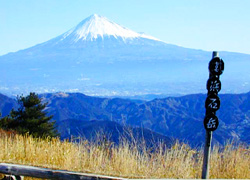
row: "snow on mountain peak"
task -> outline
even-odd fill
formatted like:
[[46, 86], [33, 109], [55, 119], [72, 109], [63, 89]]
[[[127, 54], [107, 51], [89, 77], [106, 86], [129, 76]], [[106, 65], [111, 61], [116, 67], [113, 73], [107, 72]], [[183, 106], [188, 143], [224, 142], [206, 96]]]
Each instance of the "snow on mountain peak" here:
[[112, 36], [116, 38], [117, 40], [118, 36], [124, 40], [128, 38], [140, 38], [138, 37], [150, 39], [157, 40], [156, 38], [135, 32], [127, 28], [121, 26], [109, 20], [105, 17], [96, 14], [92, 14], [94, 15], [90, 16], [81, 22], [75, 27], [63, 35], [63, 39], [71, 35], [73, 35], [75, 43], [76, 42], [80, 40], [91, 40], [91, 41], [98, 38], [99, 37], [104, 38], [104, 36]]

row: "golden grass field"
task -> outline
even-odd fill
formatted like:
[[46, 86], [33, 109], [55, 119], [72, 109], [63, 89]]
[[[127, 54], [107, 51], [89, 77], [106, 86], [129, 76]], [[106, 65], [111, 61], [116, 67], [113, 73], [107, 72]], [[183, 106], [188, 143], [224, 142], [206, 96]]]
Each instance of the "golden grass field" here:
[[[163, 145], [158, 148], [157, 151], [151, 152], [144, 147], [138, 148], [138, 146], [132, 145], [125, 140], [117, 147], [108, 142], [104, 143], [82, 141], [79, 143], [75, 143], [67, 141], [61, 141], [57, 138], [51, 139], [36, 139], [29, 136], [24, 136], [2, 132], [0, 135], [0, 163], [11, 163], [29, 165], [57, 169], [99, 174], [130, 178], [200, 178], [201, 176], [203, 149], [199, 150], [193, 149], [185, 144], [177, 143], [170, 149], [164, 151]], [[222, 151], [218, 146], [212, 149], [210, 165], [210, 178], [232, 178], [241, 179], [250, 178], [250, 151], [249, 147], [239, 146], [235, 147], [229, 143]], [[25, 177], [25, 179], [35, 179], [29, 178]]]

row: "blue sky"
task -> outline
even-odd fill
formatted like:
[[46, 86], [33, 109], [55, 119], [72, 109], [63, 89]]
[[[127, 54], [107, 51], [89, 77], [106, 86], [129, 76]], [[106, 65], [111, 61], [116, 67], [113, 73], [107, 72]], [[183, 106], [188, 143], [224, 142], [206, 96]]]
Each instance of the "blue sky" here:
[[24, 49], [46, 41], [59, 35], [70, 29], [87, 17], [95, 13], [104, 16], [113, 21], [119, 24], [137, 32], [143, 32], [169, 43], [191, 48], [211, 51], [215, 50], [220, 51], [230, 51], [250, 54], [250, 0], [0, 0], [0, 55]]

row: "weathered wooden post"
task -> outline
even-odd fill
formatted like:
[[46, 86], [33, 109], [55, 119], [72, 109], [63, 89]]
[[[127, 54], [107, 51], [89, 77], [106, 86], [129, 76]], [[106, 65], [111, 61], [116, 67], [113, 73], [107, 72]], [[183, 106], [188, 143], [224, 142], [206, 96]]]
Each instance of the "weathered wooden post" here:
[[220, 108], [220, 100], [218, 96], [217, 96], [219, 91], [221, 90], [221, 83], [219, 79], [219, 76], [223, 73], [224, 69], [224, 64], [223, 60], [219, 58], [219, 53], [215, 51], [214, 50], [212, 57], [212, 59], [209, 63], [209, 78], [207, 82], [207, 90], [208, 90], [206, 102], [205, 101], [206, 114], [204, 120], [204, 126], [206, 130], [206, 135], [204, 151], [203, 165], [202, 172], [202, 179], [208, 179], [209, 177], [209, 164], [211, 147], [212, 135], [213, 131], [217, 129], [219, 123], [218, 119], [216, 115], [216, 111]]

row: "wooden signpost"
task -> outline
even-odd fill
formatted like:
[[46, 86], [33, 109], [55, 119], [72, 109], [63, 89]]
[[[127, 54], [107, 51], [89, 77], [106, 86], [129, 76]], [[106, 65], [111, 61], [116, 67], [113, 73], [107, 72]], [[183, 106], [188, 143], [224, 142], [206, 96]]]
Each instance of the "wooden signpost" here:
[[221, 89], [221, 83], [219, 79], [220, 75], [223, 73], [224, 69], [224, 64], [223, 60], [219, 58], [218, 52], [214, 51], [212, 57], [212, 59], [209, 63], [209, 68], [208, 66], [209, 72], [209, 78], [207, 82], [207, 90], [208, 90], [206, 102], [205, 101], [206, 114], [204, 120], [204, 127], [206, 130], [206, 137], [204, 151], [203, 165], [202, 172], [202, 179], [208, 179], [209, 177], [209, 163], [211, 147], [212, 136], [212, 132], [216, 130], [219, 124], [219, 121], [216, 115], [216, 111], [220, 108], [220, 100], [218, 96], [218, 93]]

